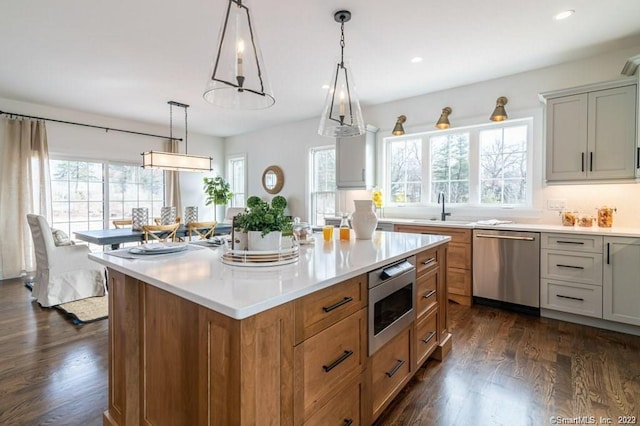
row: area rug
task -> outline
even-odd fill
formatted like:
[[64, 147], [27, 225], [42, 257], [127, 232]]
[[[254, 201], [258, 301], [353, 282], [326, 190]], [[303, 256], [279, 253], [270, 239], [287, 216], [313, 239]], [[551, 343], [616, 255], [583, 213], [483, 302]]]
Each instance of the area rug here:
[[75, 325], [80, 325], [104, 319], [108, 317], [108, 296], [104, 296], [100, 297], [91, 297], [54, 306], [57, 308], [65, 312], [72, 320]]

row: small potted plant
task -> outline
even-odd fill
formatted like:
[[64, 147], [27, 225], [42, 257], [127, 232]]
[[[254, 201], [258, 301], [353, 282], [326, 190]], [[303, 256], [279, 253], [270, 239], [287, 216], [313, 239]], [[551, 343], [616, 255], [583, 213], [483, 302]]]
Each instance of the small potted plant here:
[[226, 205], [231, 199], [233, 194], [230, 189], [230, 185], [225, 179], [220, 176], [216, 176], [215, 178], [205, 177], [203, 179], [204, 185], [203, 189], [207, 197], [205, 200], [205, 205], [208, 206], [214, 203], [214, 220], [217, 220], [217, 205]]
[[284, 214], [287, 203], [285, 198], [281, 196], [274, 197], [271, 203], [262, 200], [256, 196], [252, 196], [247, 199], [247, 208], [245, 212], [238, 214], [235, 218], [236, 227], [241, 229], [248, 234], [248, 246], [249, 250], [279, 250], [281, 246], [282, 234], [291, 228], [291, 220]]

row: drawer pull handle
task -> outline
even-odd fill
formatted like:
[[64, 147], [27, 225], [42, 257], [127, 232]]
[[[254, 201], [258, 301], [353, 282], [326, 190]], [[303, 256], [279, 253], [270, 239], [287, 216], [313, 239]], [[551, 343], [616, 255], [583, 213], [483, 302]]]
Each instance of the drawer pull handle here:
[[524, 237], [514, 236], [504, 235], [482, 234], [476, 234], [475, 237], [480, 238], [502, 239], [512, 240], [531, 241], [535, 241], [535, 237]]
[[436, 258], [434, 257], [432, 257], [422, 262], [422, 265], [427, 266], [436, 262]]
[[567, 299], [580, 301], [584, 301], [584, 299], [582, 298], [573, 297], [569, 296], [560, 295], [556, 295], [556, 297], [561, 298]]
[[436, 290], [431, 290], [430, 292], [423, 296], [423, 298], [427, 299], [432, 296], [432, 295], [436, 293]]
[[557, 240], [559, 241], [555, 241], [559, 244], [571, 244], [580, 245], [584, 245], [584, 242], [571, 241], [567, 241]]
[[557, 267], [568, 268], [574, 269], [578, 269], [582, 270], [586, 268], [579, 266], [568, 265], [560, 264], [556, 264]]
[[590, 152], [589, 159], [589, 171], [592, 172], [593, 170], [593, 152]]
[[585, 154], [583, 151], [581, 154], [581, 172], [584, 172], [585, 170], [585, 166], [584, 168], [585, 162]]
[[343, 354], [337, 359], [327, 366], [328, 365], [323, 365], [322, 367], [325, 372], [329, 372], [330, 371], [344, 361], [353, 354], [353, 351], [349, 350], [345, 350]]
[[403, 360], [398, 360], [396, 364], [391, 371], [385, 373], [387, 377], [391, 378], [405, 363], [405, 361]]
[[427, 344], [435, 337], [436, 333], [432, 331], [433, 332], [430, 332], [428, 336], [424, 339], [421, 340], [426, 344]]
[[353, 424], [353, 420], [351, 419], [344, 419], [344, 426], [351, 426]]
[[328, 307], [324, 307], [322, 308], [325, 313], [327, 313], [343, 305], [352, 301], [354, 299], [351, 297], [345, 297], [344, 299]]

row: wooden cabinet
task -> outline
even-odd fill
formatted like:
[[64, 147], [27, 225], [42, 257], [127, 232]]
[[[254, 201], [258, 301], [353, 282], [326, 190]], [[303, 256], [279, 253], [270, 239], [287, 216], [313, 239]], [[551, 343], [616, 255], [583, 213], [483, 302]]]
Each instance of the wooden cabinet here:
[[448, 245], [446, 279], [447, 277], [447, 293], [448, 299], [460, 304], [470, 306], [472, 303], [472, 257], [471, 230], [466, 228], [461, 228], [399, 224], [395, 224], [395, 232], [404, 232], [443, 235], [451, 236], [451, 241]]
[[603, 288], [603, 315], [604, 319], [640, 326], [640, 238], [605, 237], [605, 258]]
[[109, 268], [109, 395], [108, 408], [103, 417], [104, 425], [173, 424], [225, 424], [252, 425], [261, 423], [263, 419], [270, 419], [275, 423], [286, 425], [293, 424], [293, 328], [293, 304], [285, 304], [243, 320], [235, 320]]
[[367, 125], [365, 134], [359, 136], [336, 139], [336, 185], [338, 189], [367, 189], [372, 187], [374, 183], [375, 169], [375, 149], [377, 128]]
[[[367, 359], [367, 320], [366, 275], [361, 275], [294, 301], [296, 345], [294, 351], [294, 424], [315, 424], [322, 419], [332, 418], [337, 412], [348, 411], [352, 422], [360, 423], [360, 411], [356, 416], [352, 413], [357, 401], [346, 402], [343, 398], [336, 398], [337, 391], [342, 388], [345, 393], [361, 393], [362, 375]], [[361, 407], [361, 402], [357, 402], [357, 407]]]
[[598, 318], [602, 318], [602, 258], [603, 236], [543, 233], [541, 237], [540, 288], [540, 304], [541, 308]]
[[371, 358], [370, 362], [372, 418], [377, 418], [412, 376], [411, 342], [412, 338], [413, 327], [408, 327], [377, 351]]
[[546, 101], [546, 180], [552, 182], [609, 179], [626, 179], [635, 177], [638, 159], [636, 149], [637, 103], [637, 82], [634, 77], [620, 80], [541, 94]]

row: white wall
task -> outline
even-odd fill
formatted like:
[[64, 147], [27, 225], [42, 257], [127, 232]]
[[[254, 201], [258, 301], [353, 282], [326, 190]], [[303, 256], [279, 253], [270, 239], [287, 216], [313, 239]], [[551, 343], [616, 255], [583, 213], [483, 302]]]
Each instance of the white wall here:
[[[141, 165], [141, 152], [151, 150], [164, 150], [165, 139], [156, 138], [112, 131], [107, 132], [103, 130], [52, 122], [46, 122], [49, 150], [50, 154], [89, 160], [93, 159], [117, 161]], [[70, 110], [4, 99], [0, 98], [0, 110], [15, 113], [127, 130], [165, 136], [169, 134], [169, 125], [163, 126], [103, 116]], [[214, 158], [214, 172], [210, 174], [182, 172], [180, 178], [183, 206], [195, 205], [199, 207], [199, 217], [203, 220], [213, 220], [213, 207], [204, 207], [204, 194], [202, 190], [202, 177], [224, 173], [224, 142], [221, 138], [188, 132], [188, 154], [210, 156]], [[0, 120], [0, 161], [4, 151], [4, 120]], [[174, 137], [183, 137], [183, 128], [174, 127]], [[10, 185], [10, 182], [0, 182], [0, 185]], [[7, 206], [0, 206], [0, 214]]]
[[[542, 92], [621, 78], [620, 72], [626, 60], [640, 52], [640, 38], [635, 46], [598, 56], [466, 86], [373, 106], [363, 106], [365, 121], [381, 129], [378, 134], [378, 158], [380, 158], [381, 141], [383, 137], [390, 136], [396, 117], [402, 114], [407, 115], [406, 134], [433, 129], [443, 107], [449, 106], [454, 110], [450, 117], [453, 127], [486, 122], [499, 96], [508, 96], [507, 111], [511, 118], [534, 115], [534, 153], [532, 178], [538, 189], [534, 193], [534, 209], [515, 218], [519, 222], [560, 223], [558, 213], [546, 209], [547, 199], [564, 199], [569, 208], [595, 213], [595, 208], [604, 204], [617, 207], [618, 212], [614, 219], [614, 226], [637, 226], [636, 213], [640, 204], [640, 184], [604, 184], [548, 186], [544, 184], [543, 168], [544, 140], [543, 105], [537, 95]], [[227, 154], [246, 152], [248, 157], [250, 195], [266, 196], [260, 185], [261, 172], [272, 163], [283, 168], [286, 180], [282, 194], [292, 201], [294, 214], [303, 217], [307, 216], [304, 206], [307, 193], [308, 153], [309, 147], [333, 144], [333, 140], [316, 135], [319, 117], [262, 131], [229, 138], [225, 141]], [[387, 216], [435, 217], [438, 209], [421, 208], [412, 210], [384, 209]], [[340, 193], [338, 209], [352, 210], [351, 200], [369, 196], [365, 191]], [[514, 218], [511, 211], [494, 212], [474, 212], [473, 219], [487, 217]], [[454, 207], [453, 216], [470, 215], [468, 211], [458, 211]], [[378, 163], [378, 175], [381, 168]]]

